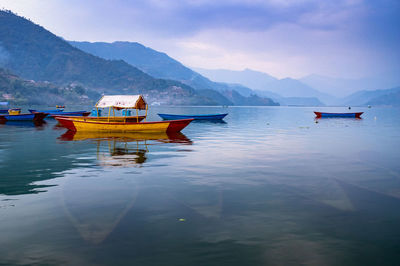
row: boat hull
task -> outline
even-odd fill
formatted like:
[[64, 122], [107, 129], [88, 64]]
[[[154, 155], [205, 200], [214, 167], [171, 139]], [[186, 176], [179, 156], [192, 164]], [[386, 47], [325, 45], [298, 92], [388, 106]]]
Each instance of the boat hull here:
[[326, 118], [330, 117], [341, 118], [361, 118], [361, 116], [363, 113], [364, 112], [346, 113], [336, 113], [318, 112], [314, 112], [317, 118]]
[[182, 115], [164, 114], [160, 114], [160, 113], [158, 114], [162, 119], [167, 120], [185, 119], [204, 120], [221, 120], [227, 115], [228, 115], [227, 113], [223, 114], [217, 114], [199, 115]]
[[86, 131], [109, 132], [166, 132], [168, 133], [179, 132], [189, 124], [194, 119], [188, 119], [167, 121], [147, 122], [110, 122], [88, 121], [84, 121], [77, 119], [72, 118], [56, 117], [56, 118], [61, 124], [63, 126], [73, 131]]
[[79, 117], [82, 116], [89, 116], [91, 112], [83, 111], [76, 111], [74, 112], [62, 112], [50, 114], [51, 117], [56, 118], [58, 116], [64, 117], [75, 116]]
[[46, 113], [50, 115], [51, 114], [56, 114], [63, 113], [63, 109], [46, 110], [41, 110], [29, 109], [27, 110], [31, 113], [41, 112]]
[[32, 121], [36, 122], [43, 121], [43, 120], [47, 115], [47, 113], [43, 113], [37, 112], [39, 113], [27, 114], [9, 115], [2, 115], [2, 119], [5, 119], [5, 121]]

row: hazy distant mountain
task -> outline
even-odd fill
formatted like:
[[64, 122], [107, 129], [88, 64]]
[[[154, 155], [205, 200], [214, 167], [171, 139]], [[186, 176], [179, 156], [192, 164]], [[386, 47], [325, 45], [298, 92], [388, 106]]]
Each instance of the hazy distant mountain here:
[[[265, 105], [269, 103], [272, 105], [277, 105], [270, 99], [261, 100], [256, 97], [249, 97], [254, 93], [251, 89], [239, 84], [229, 84], [211, 81], [211, 80], [188, 68], [166, 54], [159, 52], [135, 42], [115, 42], [111, 43], [99, 42], [81, 42], [69, 41], [72, 45], [87, 52], [106, 59], [121, 59], [155, 77], [169, 79], [177, 80], [198, 90], [199, 93], [210, 98], [219, 99], [219, 102], [225, 105], [261, 105]], [[230, 97], [232, 89], [238, 92], [244, 97]], [[222, 99], [228, 94], [228, 99]], [[212, 90], [218, 91], [217, 93], [210, 91]]]
[[352, 79], [335, 78], [313, 74], [302, 78], [298, 80], [320, 91], [331, 94], [337, 97], [342, 97], [347, 96], [351, 94], [360, 90], [370, 90], [384, 88], [389, 88], [398, 85], [389, 80], [374, 78]]
[[400, 107], [400, 87], [390, 93], [376, 97], [373, 98], [367, 102], [367, 105], [378, 106], [387, 106]]
[[262, 91], [256, 90], [256, 94], [261, 96], [268, 97], [280, 103], [280, 105], [295, 106], [325, 106], [325, 104], [315, 97], [283, 97], [278, 94], [270, 92], [271, 91]]
[[200, 95], [191, 87], [177, 81], [156, 79], [136, 68], [121, 60], [106, 60], [82, 51], [72, 46], [67, 42], [41, 27], [24, 18], [18, 16], [10, 12], [0, 11], [0, 23], [1, 67], [12, 70], [16, 74], [25, 79], [40, 81], [49, 81], [58, 85], [77, 84], [90, 91], [110, 93], [133, 94], [139, 93], [147, 95], [148, 100], [153, 100], [168, 104], [219, 104], [213, 99]]
[[219, 82], [224, 82], [242, 84], [254, 90], [258, 90], [262, 91], [269, 90], [270, 85], [279, 80], [278, 79], [265, 73], [252, 70], [248, 69], [241, 71], [237, 71], [222, 69], [211, 69], [195, 68], [193, 69], [212, 80]]
[[321, 106], [325, 106], [325, 104], [321, 102], [318, 98], [314, 97], [286, 97], [279, 100], [281, 104], [281, 105], [294, 106], [317, 106], [317, 107]]
[[195, 68], [195, 70], [209, 78], [221, 82], [238, 83], [257, 91], [266, 91], [278, 94], [284, 97], [315, 97], [327, 103], [333, 102], [334, 97], [328, 94], [319, 91], [295, 79], [290, 78], [278, 79], [265, 73], [248, 69], [241, 71], [226, 70], [222, 69], [215, 70]]
[[371, 91], [366, 90], [360, 91], [350, 95], [342, 99], [342, 101], [345, 105], [354, 106], [363, 106], [370, 105], [377, 106], [375, 105], [390, 106], [400, 106], [400, 100], [399, 96], [400, 92], [400, 87], [395, 87], [397, 88], [378, 90], [369, 90]]

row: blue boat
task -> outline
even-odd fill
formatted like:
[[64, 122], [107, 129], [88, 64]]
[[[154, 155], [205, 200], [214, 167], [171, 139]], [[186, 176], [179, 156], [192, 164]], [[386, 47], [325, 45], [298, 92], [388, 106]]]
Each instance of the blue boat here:
[[158, 114], [162, 119], [167, 120], [171, 120], [186, 119], [205, 120], [221, 120], [229, 113], [221, 114], [215, 114], [197, 115], [183, 115], [165, 114], [159, 114], [161, 113]]
[[333, 117], [350, 118], [361, 118], [361, 116], [363, 113], [364, 112], [346, 113], [336, 113], [318, 112], [313, 112], [315, 113], [317, 118]]
[[31, 113], [40, 112], [46, 113], [50, 115], [51, 114], [55, 114], [53, 113], [57, 114], [63, 112], [64, 109], [60, 109], [48, 110], [39, 110], [29, 109], [27, 110]]
[[61, 116], [86, 116], [90, 115], [91, 112], [85, 111], [74, 111], [70, 112], [63, 112], [53, 113], [49, 115], [54, 118], [58, 116], [58, 117]]
[[50, 117], [63, 116], [87, 116], [91, 113], [90, 112], [84, 111], [78, 111], [64, 112], [64, 109], [45, 110], [39, 110], [29, 109], [29, 112], [33, 113], [40, 112], [46, 113], [50, 115]]
[[8, 121], [43, 121], [43, 120], [47, 115], [47, 113], [43, 113], [37, 112], [38, 113], [23, 114], [19, 114], [11, 115], [7, 114], [3, 115], [0, 116], [0, 120], [3, 122]]

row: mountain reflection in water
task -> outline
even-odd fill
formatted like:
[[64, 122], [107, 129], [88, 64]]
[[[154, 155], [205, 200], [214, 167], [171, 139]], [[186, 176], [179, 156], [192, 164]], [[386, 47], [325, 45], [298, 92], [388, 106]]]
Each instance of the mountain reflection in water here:
[[[381, 265], [397, 265], [400, 258], [399, 246], [400, 232], [400, 164], [400, 108], [374, 108], [366, 110], [362, 120], [350, 119], [322, 119], [315, 123], [314, 108], [286, 107], [231, 107], [225, 123], [193, 122], [178, 136], [146, 134], [106, 134], [66, 133], [64, 128], [54, 128], [56, 121], [48, 120], [42, 131], [32, 127], [0, 125], [0, 265], [52, 265], [56, 264], [91, 265]], [[160, 107], [149, 113], [151, 122], [158, 119], [157, 113], [220, 113], [221, 107]], [[332, 112], [341, 110], [326, 107], [321, 109]]]

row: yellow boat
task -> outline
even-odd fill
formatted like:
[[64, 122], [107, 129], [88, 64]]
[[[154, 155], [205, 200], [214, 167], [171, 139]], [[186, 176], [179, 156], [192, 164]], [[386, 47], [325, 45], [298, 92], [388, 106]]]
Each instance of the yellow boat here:
[[[96, 109], [101, 108], [109, 108], [109, 114], [107, 118], [93, 117], [97, 119], [87, 119], [80, 117], [56, 117], [60, 124], [70, 130], [75, 131], [113, 132], [144, 132], [148, 133], [155, 132], [165, 132], [170, 133], [179, 132], [189, 124], [194, 119], [186, 119], [165, 121], [147, 122], [139, 122], [139, 117], [138, 110], [146, 110], [145, 118], [147, 115], [148, 106], [142, 95], [105, 95], [96, 103]], [[122, 109], [136, 109], [136, 121], [126, 121], [127, 116], [115, 117], [115, 110], [120, 110]], [[113, 112], [114, 116], [111, 116], [111, 109]]]

